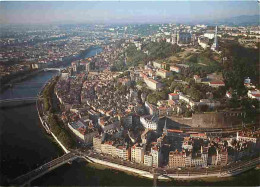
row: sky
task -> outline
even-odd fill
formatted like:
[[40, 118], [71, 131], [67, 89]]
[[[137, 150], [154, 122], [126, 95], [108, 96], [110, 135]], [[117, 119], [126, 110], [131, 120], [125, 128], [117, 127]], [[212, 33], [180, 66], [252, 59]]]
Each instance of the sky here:
[[11, 24], [30, 24], [67, 23], [103, 23], [107, 24], [116, 23], [170, 23], [186, 21], [199, 21], [219, 19], [244, 15], [259, 15], [259, 6], [256, 1], [250, 1], [246, 0], [242, 1], [164, 1], [148, 1], [128, 2], [124, 1], [83, 1], [71, 2], [61, 1], [49, 2], [51, 1], [29, 2], [31, 1], [25, 2], [0, 1], [0, 23]]

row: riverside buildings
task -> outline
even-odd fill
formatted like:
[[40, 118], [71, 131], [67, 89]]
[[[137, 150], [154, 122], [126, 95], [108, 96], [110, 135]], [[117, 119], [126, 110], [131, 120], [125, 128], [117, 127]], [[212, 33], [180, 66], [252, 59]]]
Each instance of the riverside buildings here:
[[186, 163], [186, 153], [184, 152], [178, 152], [178, 150], [174, 151], [171, 151], [169, 154], [169, 160], [168, 164], [169, 168], [171, 168], [184, 167], [189, 165], [189, 162]]
[[138, 163], [143, 163], [144, 161], [144, 147], [141, 146], [136, 144], [137, 145], [132, 146], [131, 149], [131, 161]]

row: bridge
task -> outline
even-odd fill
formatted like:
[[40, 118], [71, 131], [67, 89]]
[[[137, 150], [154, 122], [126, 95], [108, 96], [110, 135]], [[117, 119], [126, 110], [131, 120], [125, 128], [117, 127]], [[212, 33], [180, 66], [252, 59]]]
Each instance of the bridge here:
[[200, 168], [199, 170], [195, 169], [187, 168], [182, 170], [174, 169], [157, 168], [150, 170], [145, 169], [141, 166], [137, 167], [126, 161], [122, 161], [116, 162], [113, 158], [112, 160], [102, 156], [96, 155], [92, 153], [88, 154], [75, 149], [70, 152], [47, 163], [33, 170], [10, 181], [10, 185], [21, 186], [30, 185], [31, 182], [49, 172], [62, 165], [73, 161], [78, 158], [83, 158], [89, 162], [93, 162], [92, 157], [97, 159], [104, 160], [116, 164], [141, 170], [150, 172], [154, 178], [154, 184], [156, 185], [157, 180], [158, 176], [162, 176], [166, 177], [170, 179], [175, 178], [189, 179], [190, 178], [198, 178], [210, 176], [224, 177], [236, 175], [243, 172], [253, 168], [260, 163], [260, 158], [258, 157], [248, 159], [242, 162], [240, 161], [237, 163], [232, 163], [229, 165], [216, 168]]
[[37, 97], [23, 97], [25, 98], [20, 98], [4, 99], [0, 100], [0, 108], [5, 107], [11, 107], [20, 105], [29, 104], [35, 103], [37, 99]]
[[10, 86], [28, 86], [29, 87], [33, 85], [33, 86], [36, 85], [41, 85], [45, 84], [45, 82], [41, 82], [31, 81], [30, 82], [26, 82], [26, 84], [23, 82], [18, 82], [10, 84]]
[[71, 162], [79, 157], [75, 153], [71, 152], [64, 154], [64, 155], [53, 160], [31, 171], [27, 173], [16, 178], [10, 182], [10, 185], [21, 186], [29, 185], [31, 181], [32, 181], [38, 178], [51, 171], [60, 166], [69, 162]]
[[57, 71], [61, 72], [63, 70], [67, 68], [45, 68], [44, 71]]

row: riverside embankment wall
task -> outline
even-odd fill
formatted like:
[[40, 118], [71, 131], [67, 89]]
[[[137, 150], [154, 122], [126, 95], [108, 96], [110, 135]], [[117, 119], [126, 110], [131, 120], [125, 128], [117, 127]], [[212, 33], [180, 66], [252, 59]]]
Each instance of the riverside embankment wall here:
[[[145, 171], [129, 167], [113, 163], [98, 159], [92, 157], [86, 156], [88, 158], [85, 160], [89, 161], [88, 160], [94, 161], [92, 162], [96, 163], [110, 167], [116, 169], [129, 172], [134, 173], [147, 178], [153, 179], [153, 174], [147, 171]], [[167, 180], [168, 178], [163, 176], [159, 176], [158, 179], [163, 180]]]
[[[255, 164], [253, 164], [246, 167], [243, 167], [239, 170], [234, 171], [230, 172], [225, 171], [221, 172], [217, 171], [210, 173], [200, 173], [202, 174], [195, 173], [197, 174], [190, 173], [182, 174], [184, 173], [176, 174], [169, 174], [159, 175], [158, 178], [160, 180], [179, 179], [194, 179], [212, 177], [229, 177], [237, 175], [255, 167]], [[92, 162], [104, 165], [118, 170], [129, 172], [140, 175], [140, 176], [148, 178], [153, 179], [153, 174], [147, 171], [145, 171], [129, 167], [113, 163], [102, 160], [87, 156], [85, 156], [85, 159], [88, 161], [92, 161]]]

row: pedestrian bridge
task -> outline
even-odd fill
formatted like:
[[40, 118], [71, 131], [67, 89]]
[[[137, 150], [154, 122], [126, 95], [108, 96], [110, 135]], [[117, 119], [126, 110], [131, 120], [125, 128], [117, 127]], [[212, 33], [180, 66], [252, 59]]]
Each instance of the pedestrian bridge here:
[[60, 166], [67, 163], [72, 161], [78, 158], [78, 156], [74, 153], [70, 152], [66, 154], [53, 160], [31, 171], [27, 173], [16, 178], [10, 182], [10, 185], [21, 186], [29, 185], [31, 181], [32, 181], [51, 171]]
[[11, 107], [21, 105], [35, 103], [37, 99], [37, 97], [25, 97], [23, 98], [17, 98], [5, 99], [1, 99], [0, 102], [0, 107]]

